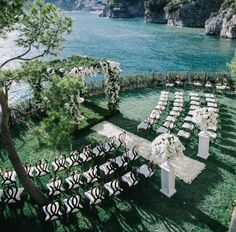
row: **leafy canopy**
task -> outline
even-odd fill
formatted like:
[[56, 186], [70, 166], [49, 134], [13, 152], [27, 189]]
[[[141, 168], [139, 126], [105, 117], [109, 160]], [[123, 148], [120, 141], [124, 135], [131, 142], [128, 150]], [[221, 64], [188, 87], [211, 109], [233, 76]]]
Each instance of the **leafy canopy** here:
[[[16, 41], [17, 46], [24, 48], [26, 50], [22, 54], [12, 58], [0, 64], [0, 69], [4, 66], [9, 62], [15, 60], [20, 60], [27, 61], [42, 57], [45, 55], [55, 55], [62, 50], [65, 39], [64, 38], [67, 33], [71, 32], [72, 28], [72, 22], [71, 18], [64, 16], [62, 11], [52, 4], [46, 4], [41, 0], [36, 0], [27, 4], [22, 11], [18, 10], [17, 21], [11, 20], [6, 26], [2, 25], [2, 30], [7, 30], [11, 25], [12, 31], [13, 29], [18, 33], [18, 37]], [[36, 55], [35, 50], [38, 50]]]
[[231, 76], [235, 83], [236, 81], [236, 52], [235, 50], [235, 55], [233, 59], [232, 60], [232, 61], [229, 65], [229, 66], [231, 70]]
[[27, 0], [1, 0], [0, 3], [0, 35], [8, 31], [12, 30], [12, 26], [17, 22], [19, 21], [19, 19], [23, 12], [23, 6], [26, 1]]

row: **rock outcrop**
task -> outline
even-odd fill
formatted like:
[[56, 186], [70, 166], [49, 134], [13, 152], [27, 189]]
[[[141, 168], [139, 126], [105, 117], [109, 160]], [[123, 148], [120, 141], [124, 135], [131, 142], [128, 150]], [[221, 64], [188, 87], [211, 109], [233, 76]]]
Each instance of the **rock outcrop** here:
[[[176, 26], [189, 27], [204, 27], [205, 23], [205, 21], [209, 18], [213, 11], [214, 12], [215, 12], [219, 10], [224, 0], [195, 0], [188, 3], [185, 3], [177, 4], [173, 2], [169, 3], [165, 8], [166, 15], [167, 21], [168, 24]], [[189, 2], [187, 1], [182, 1], [185, 2]]]
[[205, 33], [208, 35], [217, 35], [223, 37], [221, 38], [226, 38], [235, 39], [236, 37], [236, 13], [235, 15], [233, 9], [229, 8], [230, 9], [220, 11], [220, 12], [212, 17], [206, 21], [205, 26]]
[[143, 17], [144, 15], [144, 0], [130, 1], [132, 0], [127, 0], [125, 1], [121, 1], [117, 3], [113, 4], [114, 3], [109, 3], [109, 17], [116, 18], [126, 18], [139, 17]]
[[166, 5], [167, 5], [169, 1], [167, 0], [159, 0], [157, 1], [155, 0], [145, 1], [145, 19], [144, 17], [145, 22], [149, 23], [153, 23], [166, 24], [167, 22], [165, 11], [164, 9]]

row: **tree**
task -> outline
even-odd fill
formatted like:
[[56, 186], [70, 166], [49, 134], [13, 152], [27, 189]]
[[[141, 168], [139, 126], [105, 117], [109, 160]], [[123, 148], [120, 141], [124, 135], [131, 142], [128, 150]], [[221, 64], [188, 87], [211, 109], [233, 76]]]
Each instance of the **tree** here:
[[[5, 37], [5, 33], [11, 30], [17, 31], [19, 34], [16, 44], [25, 50], [22, 54], [18, 55], [7, 60], [0, 64], [0, 71], [5, 65], [14, 60], [24, 61], [28, 61], [48, 55], [55, 55], [63, 48], [64, 36], [72, 30], [72, 21], [69, 17], [64, 17], [61, 11], [52, 4], [45, 4], [42, 0], [38, 0], [29, 3], [25, 6], [23, 6], [23, 1], [4, 0], [1, 4], [0, 23], [0, 34]], [[0, 104], [2, 109], [1, 132], [8, 154], [9, 159], [13, 166], [22, 185], [28, 193], [37, 204], [45, 204], [47, 200], [46, 196], [38, 189], [27, 175], [15, 148], [11, 135], [9, 127], [9, 119], [10, 111], [8, 103], [8, 89], [12, 82], [17, 79], [10, 71], [8, 76], [1, 77], [0, 82]]]
[[231, 75], [233, 82], [234, 80], [234, 84], [235, 86], [236, 78], [236, 53], [235, 51], [235, 56], [234, 57], [229, 65], [231, 71]]
[[49, 87], [45, 88], [41, 91], [42, 105], [44, 105], [45, 115], [40, 122], [38, 126], [34, 127], [33, 132], [34, 136], [38, 141], [39, 146], [47, 146], [54, 150], [63, 148], [68, 145], [70, 145], [72, 134], [73, 131], [79, 127], [82, 117], [80, 110], [80, 104], [84, 100], [80, 96], [80, 92], [84, 89], [81, 81], [77, 77], [69, 75], [62, 78], [57, 75], [52, 75], [48, 81]]

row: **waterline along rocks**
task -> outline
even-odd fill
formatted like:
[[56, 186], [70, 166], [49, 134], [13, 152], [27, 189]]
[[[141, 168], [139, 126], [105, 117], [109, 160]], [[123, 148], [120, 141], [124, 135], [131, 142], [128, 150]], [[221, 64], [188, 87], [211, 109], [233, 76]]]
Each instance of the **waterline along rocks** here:
[[228, 38], [232, 39], [236, 38], [236, 1], [234, 0], [160, 0], [136, 0], [138, 1], [130, 0], [109, 0], [103, 16], [107, 16], [116, 18], [139, 17], [143, 15], [145, 22], [150, 23], [169, 24], [169, 25], [185, 27], [196, 27], [205, 28], [205, 33], [208, 35], [215, 35], [220, 36], [223, 38]]

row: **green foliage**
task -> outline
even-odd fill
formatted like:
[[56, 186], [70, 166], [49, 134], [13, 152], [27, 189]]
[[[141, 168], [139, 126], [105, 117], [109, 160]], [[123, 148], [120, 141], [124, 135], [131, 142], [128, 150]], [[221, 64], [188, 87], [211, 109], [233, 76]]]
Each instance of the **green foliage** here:
[[50, 61], [47, 63], [49, 67], [56, 71], [62, 68], [68, 71], [75, 67], [96, 67], [100, 68], [100, 62], [101, 60], [90, 57], [84, 57], [76, 55], [73, 55], [65, 59], [59, 59], [51, 61]]
[[56, 55], [58, 51], [60, 51], [64, 42], [64, 35], [72, 31], [72, 20], [68, 17], [64, 17], [61, 11], [52, 4], [44, 4], [42, 0], [35, 0], [35, 2], [29, 4], [28, 8], [24, 12], [22, 19], [18, 28], [20, 32], [20, 36], [17, 40], [17, 45], [23, 47], [31, 49], [34, 48], [38, 49], [42, 49], [44, 55], [48, 54], [52, 55]]
[[235, 84], [236, 82], [236, 53], [235, 51], [235, 56], [234, 57], [229, 65], [231, 72], [231, 76]]
[[0, 3], [0, 35], [3, 33], [13, 29], [13, 25], [19, 20], [21, 15], [22, 15], [23, 9], [23, 7], [24, 3], [28, 0], [1, 0]]
[[236, 1], [234, 0], [225, 0], [221, 7], [221, 9], [224, 9], [222, 10], [226, 9], [231, 8], [235, 14], [236, 12]]
[[[77, 121], [78, 113], [76, 110], [79, 110], [79, 105], [74, 98], [78, 96], [83, 87], [80, 81], [76, 78], [72, 76], [66, 76], [64, 79], [54, 74], [50, 79], [49, 87], [44, 89], [42, 92], [42, 98], [44, 103], [45, 111], [46, 116], [42, 118], [39, 125], [33, 129], [34, 134], [38, 139], [39, 145], [45, 145], [50, 147], [54, 149], [60, 148], [70, 144], [72, 132], [78, 125], [78, 119]], [[75, 110], [71, 104], [75, 104]]]
[[162, 12], [163, 11], [165, 6], [171, 1], [169, 0], [149, 0], [151, 1], [146, 1], [145, 4], [145, 8], [149, 10], [154, 13]]

